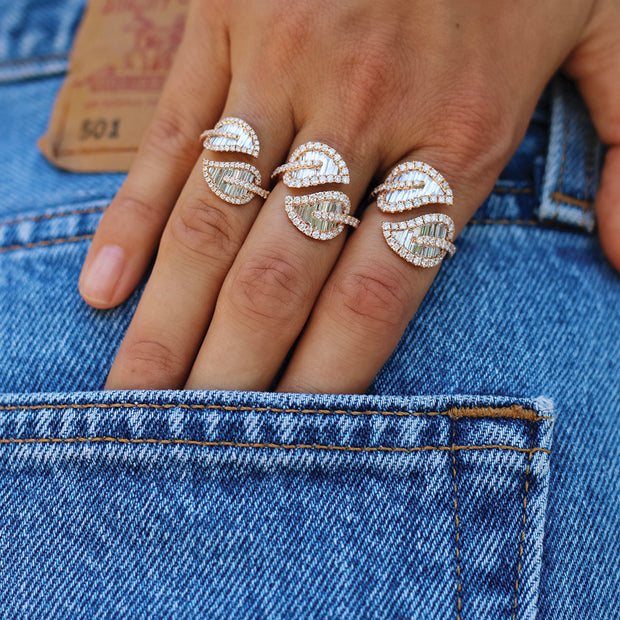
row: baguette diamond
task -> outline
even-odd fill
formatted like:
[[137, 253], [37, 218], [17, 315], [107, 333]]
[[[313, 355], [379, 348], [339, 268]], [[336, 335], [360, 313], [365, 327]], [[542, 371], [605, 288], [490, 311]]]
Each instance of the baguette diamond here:
[[256, 158], [259, 154], [260, 150], [259, 140], [255, 131], [248, 123], [239, 118], [229, 117], [218, 122], [214, 129], [208, 130], [202, 133], [200, 137], [203, 142], [203, 146], [206, 150], [221, 152], [237, 152], [244, 153]]
[[221, 199], [231, 204], [240, 205], [248, 203], [256, 195], [266, 199], [270, 192], [260, 187], [261, 177], [259, 170], [250, 164], [235, 162], [224, 162], [205, 160], [203, 162], [203, 175], [210, 189]]
[[289, 188], [299, 188], [327, 184], [350, 184], [350, 175], [347, 165], [337, 151], [325, 144], [317, 142], [308, 142], [297, 148], [291, 155], [287, 163], [276, 168], [270, 177], [274, 178], [283, 173], [283, 181]]
[[322, 192], [301, 196], [286, 196], [285, 201], [285, 209], [289, 218], [296, 228], [309, 237], [320, 240], [332, 239], [344, 232], [344, 226], [349, 225], [355, 228], [359, 225], [359, 220], [349, 214], [351, 209], [351, 202], [347, 195], [341, 192]]
[[391, 171], [384, 183], [373, 190], [371, 197], [377, 197], [377, 205], [380, 210], [386, 213], [398, 213], [432, 204], [453, 205], [453, 193], [448, 183], [440, 173], [429, 165], [419, 161], [403, 163], [397, 166]]
[[389, 247], [403, 259], [417, 266], [428, 268], [440, 264], [446, 255], [452, 256], [456, 250], [453, 242], [455, 235], [455, 228], [453, 220], [449, 216], [439, 213], [421, 216], [405, 222], [383, 222], [382, 227], [383, 234]]

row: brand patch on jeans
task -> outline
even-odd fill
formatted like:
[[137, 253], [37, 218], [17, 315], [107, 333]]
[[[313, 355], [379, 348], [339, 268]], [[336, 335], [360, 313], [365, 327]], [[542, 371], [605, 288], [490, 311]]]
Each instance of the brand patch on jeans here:
[[54, 107], [47, 132], [39, 141], [38, 146], [50, 162], [64, 169], [83, 172], [124, 171], [129, 169], [144, 133], [151, 119], [166, 77], [182, 37], [189, 0], [90, 0], [71, 52], [69, 71]]

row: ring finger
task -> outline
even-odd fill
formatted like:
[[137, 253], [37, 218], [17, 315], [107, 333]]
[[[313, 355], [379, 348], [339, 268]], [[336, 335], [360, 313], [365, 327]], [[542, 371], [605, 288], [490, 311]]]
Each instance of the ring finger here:
[[[420, 265], [410, 264], [419, 256], [433, 256], [440, 258], [445, 252], [424, 245], [433, 234], [450, 240], [450, 219], [454, 224], [454, 236], [463, 228], [490, 190], [494, 181], [493, 170], [474, 173], [478, 183], [468, 185], [450, 172], [449, 178], [455, 182], [456, 203], [432, 204], [440, 201], [431, 200], [420, 206], [403, 204], [407, 209], [401, 212], [382, 213], [375, 203], [369, 206], [359, 228], [349, 242], [317, 301], [313, 314], [278, 386], [278, 391], [324, 393], [358, 393], [366, 390], [399, 341], [439, 270], [437, 260], [422, 259]], [[408, 160], [423, 160], [433, 165], [442, 159], [440, 154], [420, 150], [412, 153]], [[404, 225], [426, 215], [432, 225], [421, 228], [421, 221]], [[431, 185], [427, 183], [420, 194], [427, 194]], [[399, 197], [405, 202], [408, 191], [404, 190]], [[440, 214], [438, 219], [430, 218], [431, 213]], [[439, 164], [439, 170], [446, 169]]]

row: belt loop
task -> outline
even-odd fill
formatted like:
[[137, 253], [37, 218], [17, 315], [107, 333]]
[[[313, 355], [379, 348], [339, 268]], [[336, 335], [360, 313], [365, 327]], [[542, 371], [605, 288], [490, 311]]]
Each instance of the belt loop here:
[[578, 92], [575, 84], [561, 75], [557, 75], [552, 82], [551, 121], [548, 151], [544, 174], [541, 201], [538, 213], [539, 220], [552, 221], [582, 228], [591, 233], [595, 227], [594, 201], [599, 184], [604, 148], [595, 130], [586, 107]]

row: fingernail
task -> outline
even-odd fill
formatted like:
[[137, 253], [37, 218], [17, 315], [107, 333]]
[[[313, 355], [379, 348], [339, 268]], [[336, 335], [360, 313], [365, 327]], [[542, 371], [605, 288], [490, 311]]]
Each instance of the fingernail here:
[[116, 245], [105, 245], [99, 250], [89, 268], [80, 280], [79, 288], [84, 298], [89, 301], [107, 304], [112, 300], [115, 290], [123, 271], [125, 264], [125, 257], [123, 249]]

